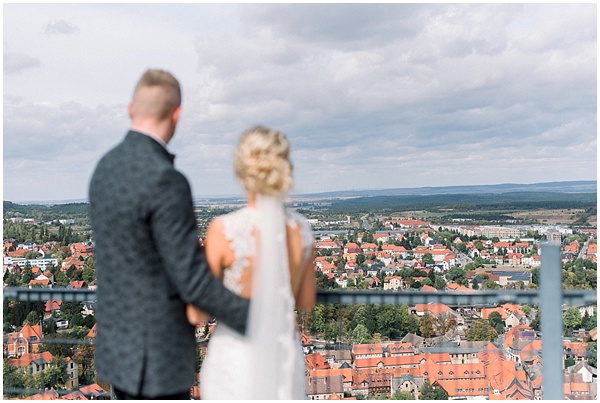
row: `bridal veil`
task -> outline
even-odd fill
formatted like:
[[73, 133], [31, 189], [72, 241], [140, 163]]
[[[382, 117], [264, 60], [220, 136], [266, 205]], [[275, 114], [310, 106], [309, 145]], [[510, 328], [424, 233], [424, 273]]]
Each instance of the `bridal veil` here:
[[303, 370], [304, 364], [296, 326], [294, 310], [295, 300], [291, 288], [286, 233], [286, 216], [282, 196], [257, 195], [258, 229], [258, 252], [254, 267], [252, 293], [248, 323], [247, 336], [251, 345], [252, 362], [254, 367], [251, 371], [248, 385], [248, 397], [252, 399], [305, 399]]

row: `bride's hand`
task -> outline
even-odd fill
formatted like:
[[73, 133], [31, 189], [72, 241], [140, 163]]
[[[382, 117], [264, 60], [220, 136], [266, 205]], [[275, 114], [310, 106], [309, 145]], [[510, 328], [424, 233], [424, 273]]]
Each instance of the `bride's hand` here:
[[186, 315], [188, 322], [192, 325], [198, 325], [202, 322], [210, 319], [210, 316], [203, 311], [190, 304], [186, 305]]

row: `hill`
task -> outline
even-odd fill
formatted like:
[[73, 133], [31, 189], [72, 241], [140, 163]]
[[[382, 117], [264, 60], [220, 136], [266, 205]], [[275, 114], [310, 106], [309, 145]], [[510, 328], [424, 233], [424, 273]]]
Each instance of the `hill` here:
[[421, 196], [434, 195], [463, 194], [499, 194], [521, 192], [571, 193], [597, 193], [597, 181], [565, 181], [563, 182], [553, 182], [526, 184], [518, 184], [510, 183], [491, 185], [473, 185], [408, 188], [400, 188], [361, 190], [338, 191], [330, 192], [307, 194], [295, 195], [295, 198], [337, 198], [360, 197], [389, 196], [402, 196], [417, 195]]

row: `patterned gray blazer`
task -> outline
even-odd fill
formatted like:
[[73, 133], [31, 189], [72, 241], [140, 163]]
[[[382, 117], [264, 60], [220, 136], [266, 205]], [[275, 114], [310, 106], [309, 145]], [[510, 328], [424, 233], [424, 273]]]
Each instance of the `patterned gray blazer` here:
[[185, 304], [190, 303], [218, 317], [220, 321], [241, 332], [245, 332], [248, 302], [225, 289], [221, 282], [210, 274], [204, 255], [198, 245], [196, 222], [189, 183], [181, 173], [174, 169], [173, 156], [151, 137], [131, 130], [123, 141], [105, 155], [98, 164], [91, 180], [89, 194], [93, 235], [96, 249], [97, 289], [97, 307], [96, 368], [99, 375], [115, 387], [130, 394], [151, 397], [182, 392], [190, 388], [194, 379], [196, 357], [194, 327], [188, 324], [185, 315]]

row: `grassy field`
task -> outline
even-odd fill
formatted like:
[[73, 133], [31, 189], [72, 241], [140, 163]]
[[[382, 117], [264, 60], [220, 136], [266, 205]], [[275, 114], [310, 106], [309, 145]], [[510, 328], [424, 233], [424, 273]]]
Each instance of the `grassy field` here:
[[[586, 215], [585, 209], [542, 209], [544, 210], [539, 210], [516, 212], [510, 214], [516, 218], [525, 219], [538, 221], [540, 224], [557, 225], [559, 224], [564, 225], [570, 225], [579, 220], [581, 217]], [[597, 226], [597, 215], [595, 214], [588, 216], [587, 218], [588, 223], [594, 226]]]

